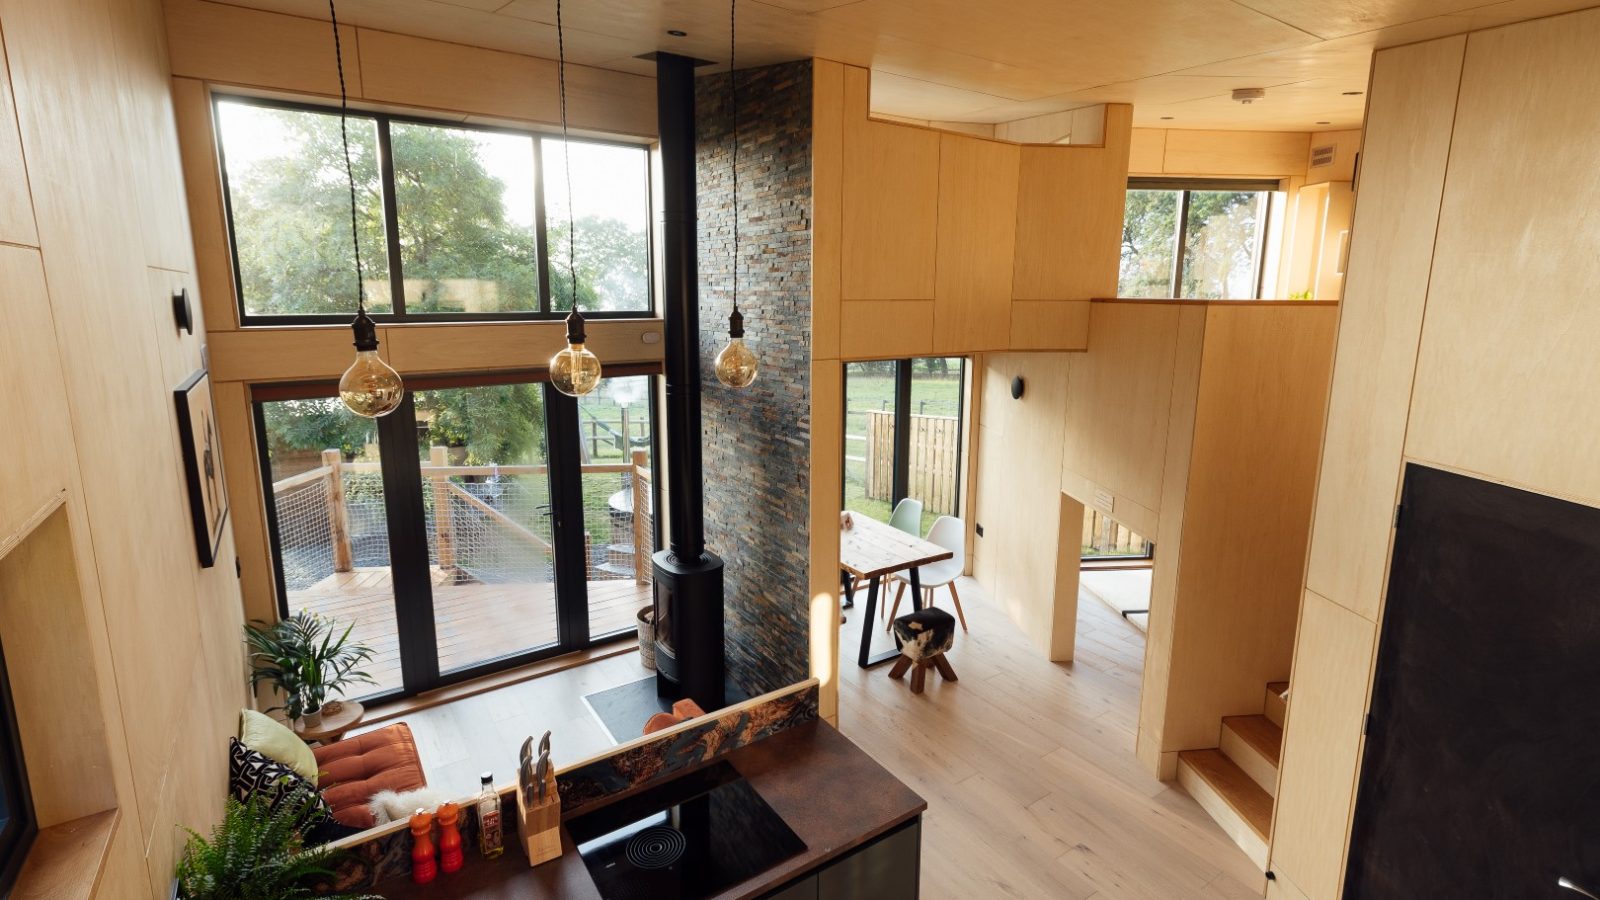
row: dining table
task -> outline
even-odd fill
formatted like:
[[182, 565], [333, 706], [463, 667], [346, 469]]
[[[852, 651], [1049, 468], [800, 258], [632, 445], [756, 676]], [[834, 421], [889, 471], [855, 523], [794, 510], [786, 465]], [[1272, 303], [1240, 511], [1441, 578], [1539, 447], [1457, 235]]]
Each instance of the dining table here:
[[898, 658], [900, 641], [896, 637], [896, 648], [873, 655], [869, 647], [884, 578], [909, 569], [908, 578], [914, 612], [922, 609], [918, 567], [953, 557], [952, 551], [857, 512], [847, 511], [841, 514], [840, 556], [841, 578], [846, 608], [854, 607], [854, 592], [862, 581], [867, 583], [867, 599], [861, 629], [858, 666], [868, 668]]

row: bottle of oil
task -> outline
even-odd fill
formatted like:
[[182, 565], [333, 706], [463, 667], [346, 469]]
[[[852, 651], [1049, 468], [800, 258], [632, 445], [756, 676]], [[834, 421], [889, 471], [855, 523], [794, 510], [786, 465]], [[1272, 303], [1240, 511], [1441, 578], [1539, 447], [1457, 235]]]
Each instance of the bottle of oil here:
[[479, 824], [479, 847], [483, 857], [493, 859], [503, 853], [503, 826], [501, 801], [497, 791], [493, 788], [493, 776], [491, 772], [484, 772], [481, 776], [482, 791], [476, 801]]

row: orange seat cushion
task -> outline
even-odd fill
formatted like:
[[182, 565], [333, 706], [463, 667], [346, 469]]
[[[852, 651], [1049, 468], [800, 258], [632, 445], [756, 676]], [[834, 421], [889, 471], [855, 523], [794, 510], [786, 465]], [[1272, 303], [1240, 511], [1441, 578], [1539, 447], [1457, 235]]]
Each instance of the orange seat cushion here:
[[381, 729], [352, 737], [313, 749], [320, 775], [318, 785], [337, 822], [356, 828], [368, 828], [374, 824], [374, 818], [367, 805], [372, 795], [385, 790], [404, 792], [426, 787], [426, 781], [413, 737], [407, 723], [397, 723]]

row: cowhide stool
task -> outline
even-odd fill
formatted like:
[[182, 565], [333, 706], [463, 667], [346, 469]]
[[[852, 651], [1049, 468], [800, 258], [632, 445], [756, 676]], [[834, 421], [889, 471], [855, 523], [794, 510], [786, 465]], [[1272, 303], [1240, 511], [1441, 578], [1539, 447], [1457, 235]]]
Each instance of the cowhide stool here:
[[936, 668], [945, 681], [955, 682], [957, 677], [945, 654], [953, 646], [956, 621], [948, 612], [935, 608], [929, 608], [896, 618], [893, 623], [894, 632], [902, 643], [901, 654], [890, 670], [889, 677], [896, 679], [902, 678], [908, 669], [912, 670], [911, 691], [915, 694], [921, 694], [924, 688], [927, 670], [930, 666]]

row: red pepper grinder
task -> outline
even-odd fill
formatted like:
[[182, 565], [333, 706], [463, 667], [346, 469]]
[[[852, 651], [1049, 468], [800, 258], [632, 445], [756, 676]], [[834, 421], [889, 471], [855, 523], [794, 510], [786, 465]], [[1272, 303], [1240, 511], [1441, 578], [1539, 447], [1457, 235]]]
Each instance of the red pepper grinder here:
[[456, 803], [444, 803], [438, 808], [437, 815], [440, 826], [440, 836], [438, 844], [440, 869], [447, 874], [460, 870], [464, 861], [461, 835], [459, 829], [459, 809]]
[[418, 884], [426, 884], [431, 882], [438, 876], [438, 867], [435, 857], [435, 849], [431, 837], [433, 815], [419, 808], [410, 819], [410, 829], [414, 839], [412, 854], [413, 867], [412, 876], [414, 882]]

